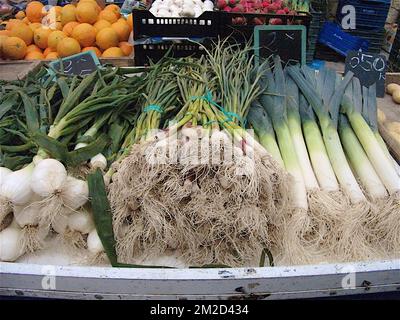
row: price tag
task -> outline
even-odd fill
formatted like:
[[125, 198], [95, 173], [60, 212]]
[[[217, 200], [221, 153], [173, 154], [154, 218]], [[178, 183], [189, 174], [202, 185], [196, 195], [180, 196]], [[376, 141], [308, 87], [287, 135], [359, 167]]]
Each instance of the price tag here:
[[267, 25], [265, 26], [256, 26], [254, 33], [254, 48], [256, 64], [272, 55], [279, 55], [284, 64], [292, 62], [293, 63], [298, 63], [305, 64], [306, 60], [306, 27], [298, 25]]
[[97, 70], [100, 65], [100, 62], [94, 52], [90, 51], [85, 52], [74, 55], [64, 58], [60, 60], [54, 61], [49, 64], [52, 68], [59, 72], [61, 72], [67, 75], [71, 75], [85, 76], [90, 74]]
[[345, 65], [345, 72], [352, 71], [356, 77], [360, 80], [361, 85], [368, 88], [376, 82], [377, 93], [377, 97], [384, 97], [385, 91], [385, 83], [387, 66], [387, 62], [385, 56], [377, 54], [375, 54], [359, 51], [350, 51], [346, 58]]

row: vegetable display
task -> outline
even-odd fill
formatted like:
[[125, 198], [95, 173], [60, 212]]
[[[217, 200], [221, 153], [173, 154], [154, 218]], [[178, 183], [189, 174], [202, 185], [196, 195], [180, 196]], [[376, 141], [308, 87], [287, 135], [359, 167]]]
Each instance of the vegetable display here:
[[363, 88], [351, 72], [342, 77], [330, 69], [322, 68], [318, 73], [308, 67], [295, 65], [283, 68], [279, 57], [272, 57], [255, 67], [251, 48], [232, 44], [225, 40], [217, 43], [200, 58], [172, 58], [167, 56], [146, 68], [103, 68], [85, 77], [67, 77], [58, 73], [51, 76], [45, 68], [23, 81], [0, 84], [0, 261], [15, 261], [25, 253], [40, 251], [55, 236], [69, 253], [92, 264], [108, 262], [118, 267], [136, 267], [150, 259], [172, 254], [188, 266], [220, 265], [235, 266], [257, 266], [263, 253], [268, 252], [276, 264], [303, 264], [327, 262], [342, 262], [397, 257], [399, 248], [400, 170], [379, 133], [376, 87]]

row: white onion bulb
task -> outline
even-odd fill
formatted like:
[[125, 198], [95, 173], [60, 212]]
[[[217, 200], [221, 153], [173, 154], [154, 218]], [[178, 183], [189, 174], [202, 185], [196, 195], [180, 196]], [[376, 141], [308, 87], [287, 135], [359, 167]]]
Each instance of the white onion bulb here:
[[12, 262], [16, 260], [23, 254], [22, 241], [22, 230], [14, 227], [9, 227], [0, 232], [0, 261]]
[[87, 182], [79, 179], [74, 178], [69, 176], [66, 180], [64, 185], [63, 185], [61, 194], [63, 201], [64, 205], [69, 208], [75, 210], [79, 208], [85, 204], [88, 200], [89, 196], [89, 191]]
[[8, 175], [12, 173], [13, 172], [9, 169], [4, 167], [0, 167], [0, 187], [5, 180]]
[[41, 198], [35, 197], [30, 200], [29, 204], [28, 204], [24, 206], [15, 206], [14, 209], [14, 216], [15, 220], [20, 227], [22, 228], [26, 226], [35, 226], [39, 224], [40, 217], [40, 213], [42, 208], [39, 202]]
[[32, 190], [38, 195], [44, 197], [48, 197], [60, 191], [67, 178], [67, 171], [62, 163], [54, 159], [45, 159], [38, 164], [33, 171], [32, 175], [31, 184]]
[[96, 230], [97, 229], [93, 229], [89, 234], [87, 239], [87, 243], [88, 249], [91, 253], [96, 254], [98, 254], [104, 252], [104, 248]]
[[53, 230], [59, 234], [64, 234], [68, 226], [69, 217], [68, 217], [71, 211], [72, 210], [66, 209], [53, 220], [52, 226]]
[[107, 160], [105, 156], [102, 154], [100, 153], [95, 156], [91, 158], [90, 163], [90, 164], [93, 169], [97, 169], [98, 168], [102, 170], [105, 170], [107, 167]]
[[93, 219], [92, 214], [84, 210], [80, 210], [79, 212], [76, 212], [72, 214], [68, 217], [68, 227], [73, 231], [77, 231], [83, 234], [87, 234], [95, 228], [94, 220]]
[[23, 205], [27, 203], [30, 199], [32, 195], [31, 185], [30, 187], [32, 173], [33, 169], [33, 164], [32, 164], [24, 168], [13, 172], [8, 174], [2, 183], [0, 187], [0, 195], [10, 201], [15, 205]]

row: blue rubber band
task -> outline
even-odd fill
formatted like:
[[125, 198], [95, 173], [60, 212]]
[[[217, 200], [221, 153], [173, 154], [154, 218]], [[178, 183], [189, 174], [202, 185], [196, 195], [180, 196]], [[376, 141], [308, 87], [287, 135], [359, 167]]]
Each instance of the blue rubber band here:
[[156, 105], [150, 105], [144, 108], [144, 112], [155, 111], [160, 113], [164, 113], [163, 107], [162, 109], [160, 106]]

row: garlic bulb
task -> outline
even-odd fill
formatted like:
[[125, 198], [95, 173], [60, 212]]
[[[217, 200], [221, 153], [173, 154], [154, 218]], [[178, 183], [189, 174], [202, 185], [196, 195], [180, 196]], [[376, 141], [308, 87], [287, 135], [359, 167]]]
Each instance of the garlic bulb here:
[[32, 176], [31, 183], [31, 187], [34, 192], [38, 195], [44, 197], [48, 197], [60, 191], [67, 178], [67, 171], [62, 163], [54, 159], [45, 159], [38, 164], [33, 171]]

